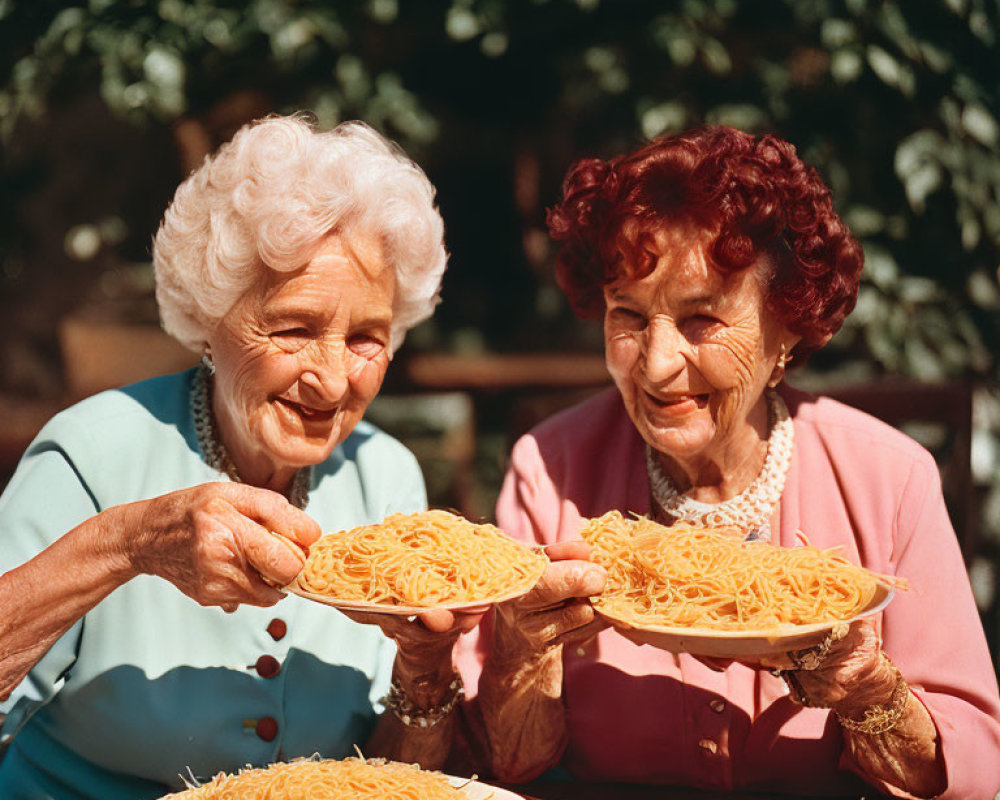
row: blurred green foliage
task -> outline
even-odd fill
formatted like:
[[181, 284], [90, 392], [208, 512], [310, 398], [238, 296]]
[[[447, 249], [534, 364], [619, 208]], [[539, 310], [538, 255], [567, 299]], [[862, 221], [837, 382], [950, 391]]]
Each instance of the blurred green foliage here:
[[[756, 132], [773, 131], [792, 141], [830, 183], [838, 207], [865, 245], [867, 264], [857, 309], [833, 343], [813, 359], [812, 370], [858, 379], [897, 373], [928, 380], [974, 380], [982, 385], [975, 459], [981, 482], [1000, 478], [1000, 399], [996, 386], [1000, 331], [1000, 115], [999, 0], [754, 0], [462, 0], [321, 2], [317, 0], [80, 0], [0, 0], [0, 138], [6, 147], [5, 171], [29, 145], [34, 122], [81, 92], [97, 89], [106, 106], [122, 118], [148, 129], [202, 114], [242, 88], [266, 93], [274, 110], [312, 109], [323, 125], [358, 116], [385, 130], [425, 165], [440, 189], [453, 257], [441, 315], [419, 342], [438, 347], [590, 346], [595, 337], [574, 321], [552, 286], [551, 249], [542, 235], [545, 207], [555, 200], [562, 174], [575, 156], [617, 154], [651, 136], [706, 121], [726, 123]], [[0, 255], [18, 250], [17, 230], [0, 225]], [[25, 182], [1, 189], [10, 208]], [[992, 507], [1000, 520], [1000, 493], [994, 492]]]
[[[46, 0], [0, 0], [0, 137], [15, 150], [20, 124], [74, 93], [96, 85], [109, 109], [135, 123], [163, 125], [207, 109], [242, 88], [265, 91], [279, 110], [310, 108], [325, 125], [350, 117], [365, 118], [426, 159], [445, 159], [460, 132], [483, 132], [488, 125], [521, 137], [543, 161], [542, 203], [550, 203], [571, 155], [614, 153], [652, 135], [706, 121], [727, 123], [754, 131], [774, 130], [793, 141], [830, 182], [841, 211], [867, 246], [868, 267], [859, 307], [825, 360], [849, 356], [878, 370], [932, 379], [989, 374], [998, 345], [1000, 197], [996, 0], [924, 0], [920, 4], [861, 0], [681, 0], [673, 2], [574, 0], [460, 0], [407, 4], [392, 0], [334, 3], [311, 0], [91, 0], [87, 3]], [[458, 118], [455, 134], [440, 126]]]
[[8, 142], [22, 117], [40, 115], [53, 99], [96, 82], [104, 101], [115, 112], [136, 122], [168, 123], [183, 114], [199, 111], [240, 88], [266, 89], [313, 110], [327, 125], [345, 117], [360, 116], [407, 139], [426, 141], [434, 137], [437, 125], [389, 69], [373, 75], [358, 50], [353, 31], [396, 17], [396, 2], [346, 3], [341, 11], [324, 2], [158, 0], [92, 0], [88, 3], [4, 0], [0, 5], [0, 50], [7, 55], [5, 88], [0, 97], [0, 133]]

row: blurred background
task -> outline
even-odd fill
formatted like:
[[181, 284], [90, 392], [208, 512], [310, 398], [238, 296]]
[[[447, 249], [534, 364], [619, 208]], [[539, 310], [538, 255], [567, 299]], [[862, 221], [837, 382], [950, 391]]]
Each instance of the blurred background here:
[[834, 341], [791, 378], [793, 385], [830, 392], [907, 430], [934, 451], [996, 661], [1000, 639], [1000, 383], [997, 378], [1000, 343], [1000, 1], [754, 0], [345, 0], [335, 3], [316, 0], [0, 0], [0, 486], [39, 427], [60, 408], [98, 390], [184, 367], [194, 360], [158, 330], [150, 258], [150, 239], [178, 182], [242, 124], [267, 113], [309, 110], [323, 127], [359, 117], [399, 142], [437, 185], [451, 259], [438, 314], [411, 334], [390, 370], [386, 387], [369, 416], [411, 445], [425, 469], [432, 502], [489, 520], [511, 440], [547, 414], [606, 384], [599, 326], [575, 320], [552, 277], [553, 254], [543, 223], [569, 162], [581, 156], [613, 156], [653, 136], [708, 121], [787, 137], [830, 183], [838, 209], [865, 245], [866, 265], [858, 306]]

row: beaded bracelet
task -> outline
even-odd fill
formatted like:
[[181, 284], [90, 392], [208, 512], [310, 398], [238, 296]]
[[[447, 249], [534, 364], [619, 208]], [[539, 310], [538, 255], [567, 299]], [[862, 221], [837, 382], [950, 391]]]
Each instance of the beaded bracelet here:
[[383, 700], [387, 708], [407, 727], [429, 728], [435, 726], [452, 712], [464, 694], [464, 688], [460, 676], [456, 673], [448, 688], [449, 695], [445, 701], [438, 705], [427, 708], [422, 708], [416, 705], [407, 695], [401, 685], [395, 678], [391, 681], [389, 693]]
[[896, 677], [896, 682], [889, 700], [886, 704], [875, 704], [865, 709], [860, 720], [850, 718], [835, 712], [840, 725], [849, 731], [870, 735], [877, 735], [889, 732], [896, 728], [904, 715], [909, 695], [909, 687], [899, 670], [892, 664]]

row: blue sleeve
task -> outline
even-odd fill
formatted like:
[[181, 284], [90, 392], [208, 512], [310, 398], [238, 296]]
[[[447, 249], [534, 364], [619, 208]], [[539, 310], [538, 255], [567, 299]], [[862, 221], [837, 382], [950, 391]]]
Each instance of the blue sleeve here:
[[[5, 573], [31, 559], [64, 534], [95, 514], [99, 509], [89, 489], [65, 451], [44, 430], [29, 448], [0, 499], [0, 573]], [[9, 741], [34, 711], [47, 702], [60, 690], [68, 671], [73, 665], [83, 624], [82, 619], [65, 633], [36, 664], [7, 700], [0, 704], [0, 715], [7, 715], [0, 729], [0, 745]], [[13, 602], [31, 602], [31, 598], [13, 598]]]

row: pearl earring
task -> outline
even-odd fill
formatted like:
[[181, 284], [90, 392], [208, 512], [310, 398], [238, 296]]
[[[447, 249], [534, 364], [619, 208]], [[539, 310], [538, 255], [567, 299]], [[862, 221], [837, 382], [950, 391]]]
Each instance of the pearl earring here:
[[203, 355], [201, 361], [203, 365], [207, 370], [210, 375], [214, 375], [216, 370], [214, 363], [211, 358], [207, 350]]

